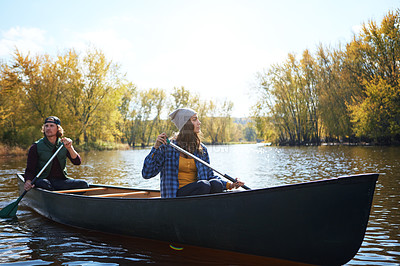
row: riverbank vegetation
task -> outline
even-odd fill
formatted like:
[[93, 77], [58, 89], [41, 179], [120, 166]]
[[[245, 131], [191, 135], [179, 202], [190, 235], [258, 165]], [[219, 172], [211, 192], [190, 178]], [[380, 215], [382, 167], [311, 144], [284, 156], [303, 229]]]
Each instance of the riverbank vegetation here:
[[271, 66], [268, 71], [259, 74], [258, 90], [260, 94], [259, 100], [254, 109], [256, 127], [260, 138], [267, 139], [283, 145], [320, 144], [321, 141], [330, 142], [369, 142], [377, 144], [400, 144], [400, 10], [386, 14], [380, 25], [373, 21], [363, 24], [361, 32], [354, 36], [350, 43], [333, 48], [320, 45], [314, 54], [305, 49], [300, 58], [291, 53], [285, 62]]
[[173, 88], [172, 94], [161, 88], [138, 88], [121, 73], [119, 66], [106, 58], [102, 51], [89, 47], [86, 52], [79, 53], [72, 49], [53, 57], [47, 54], [38, 55], [22, 54], [17, 48], [10, 62], [0, 61], [0, 141], [3, 152], [14, 146], [25, 149], [42, 136], [40, 129], [45, 118], [50, 115], [59, 116], [66, 134], [79, 149], [109, 149], [152, 145], [158, 133], [165, 132], [171, 137], [176, 130], [167, 115], [178, 107], [190, 107], [197, 110], [201, 119], [204, 142], [214, 144], [237, 142], [253, 142], [257, 139], [282, 145], [318, 145], [322, 142], [371, 142], [379, 144], [400, 143], [400, 10], [386, 15], [380, 25], [372, 21], [364, 24], [361, 32], [348, 44], [334, 48], [326, 47], [321, 44], [315, 53], [305, 50], [300, 59], [291, 53], [285, 62], [273, 65], [264, 73], [259, 73], [258, 86], [259, 100], [254, 107], [253, 117], [237, 119], [232, 117], [233, 102], [227, 100], [203, 99], [182, 86]]
[[8, 155], [11, 156], [23, 156], [27, 155], [27, 150], [20, 147], [12, 146], [13, 147], [6, 145], [0, 143], [0, 157]]
[[251, 122], [235, 123], [231, 117], [233, 103], [227, 100], [221, 102], [201, 99], [198, 95], [191, 94], [185, 87], [175, 87], [171, 95], [167, 95], [166, 90], [157, 88], [139, 89], [120, 72], [119, 66], [107, 60], [103, 52], [90, 47], [86, 53], [79, 54], [74, 50], [70, 50], [53, 58], [48, 55], [39, 55], [35, 56], [25, 55], [16, 50], [12, 62], [0, 66], [0, 142], [10, 146], [18, 146], [26, 148], [42, 136], [40, 129], [45, 118], [50, 115], [58, 116], [61, 120], [66, 136], [70, 137], [79, 149], [107, 149], [127, 147], [123, 144], [133, 147], [150, 145], [161, 132], [165, 132], [172, 137], [176, 128], [166, 117], [176, 108], [188, 106], [198, 111], [203, 123], [202, 127], [205, 141], [211, 143], [225, 143], [229, 141], [255, 141], [255, 134], [245, 134], [246, 127], [252, 127]]

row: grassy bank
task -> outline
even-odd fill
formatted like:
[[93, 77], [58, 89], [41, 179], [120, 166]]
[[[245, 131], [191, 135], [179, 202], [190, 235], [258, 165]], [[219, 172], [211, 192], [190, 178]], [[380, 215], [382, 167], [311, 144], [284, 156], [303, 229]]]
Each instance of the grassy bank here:
[[89, 151], [94, 150], [98, 151], [107, 150], [129, 150], [130, 148], [128, 144], [117, 143], [109, 142], [97, 142], [95, 143], [88, 143], [83, 145], [79, 145], [73, 144], [74, 147], [78, 152], [83, 151]]
[[[98, 143], [93, 143], [81, 145], [74, 145], [74, 147], [78, 152], [87, 151], [91, 151], [95, 150], [99, 151], [106, 150], [129, 150], [130, 148], [128, 144], [113, 143], [105, 142], [96, 142]], [[0, 157], [11, 156], [23, 156], [27, 155], [29, 147], [25, 148], [23, 148], [19, 146], [11, 146], [0, 143]]]
[[18, 146], [13, 146], [13, 147], [3, 144], [0, 143], [0, 156], [22, 156], [27, 155], [27, 151], [29, 150], [20, 147]]

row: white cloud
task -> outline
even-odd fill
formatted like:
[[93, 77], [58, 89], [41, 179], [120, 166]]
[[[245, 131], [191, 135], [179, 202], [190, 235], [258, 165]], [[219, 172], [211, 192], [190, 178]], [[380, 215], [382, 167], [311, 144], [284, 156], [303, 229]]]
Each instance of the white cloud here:
[[45, 52], [45, 46], [47, 46], [54, 41], [46, 36], [46, 31], [38, 28], [27, 28], [16, 26], [18, 27], [13, 27], [6, 31], [1, 31], [0, 44], [0, 56], [10, 56], [14, 52], [16, 47], [20, 52], [25, 54], [29, 52], [32, 54], [41, 53]]

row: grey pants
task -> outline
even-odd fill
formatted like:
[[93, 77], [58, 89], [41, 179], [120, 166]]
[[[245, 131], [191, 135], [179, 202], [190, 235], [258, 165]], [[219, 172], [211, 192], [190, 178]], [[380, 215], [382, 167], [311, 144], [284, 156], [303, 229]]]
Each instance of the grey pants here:
[[221, 180], [217, 179], [213, 179], [209, 180], [199, 180], [199, 181], [188, 184], [180, 188], [177, 192], [177, 197], [194, 195], [198, 195], [215, 193], [219, 193], [223, 192], [224, 188], [224, 186]]

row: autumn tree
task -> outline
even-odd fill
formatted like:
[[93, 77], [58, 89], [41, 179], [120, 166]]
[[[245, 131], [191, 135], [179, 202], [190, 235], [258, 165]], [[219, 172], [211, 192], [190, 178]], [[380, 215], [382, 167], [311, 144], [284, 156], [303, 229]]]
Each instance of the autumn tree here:
[[348, 109], [347, 104], [352, 100], [353, 91], [349, 90], [349, 84], [350, 82], [343, 70], [343, 68], [345, 53], [339, 49], [328, 49], [320, 45], [316, 54], [316, 75], [319, 106], [319, 114], [325, 137], [329, 141], [345, 139], [347, 137], [352, 135], [352, 127], [350, 119], [350, 112]]
[[136, 99], [138, 94], [135, 86], [131, 82], [128, 87], [123, 96], [119, 107], [118, 108], [122, 119], [118, 123], [119, 130], [122, 134], [121, 142], [128, 143], [129, 146], [134, 147], [136, 143], [138, 134], [136, 124], [137, 109], [134, 106], [134, 99]]
[[211, 100], [206, 102], [206, 106], [199, 109], [205, 112], [202, 117], [202, 130], [204, 133], [205, 138], [210, 140], [212, 144], [225, 143], [229, 141], [230, 132], [232, 120], [231, 117], [231, 113], [233, 108], [233, 104], [230, 100], [225, 100], [221, 103], [220, 101], [215, 102]]
[[[16, 49], [14, 56], [13, 63], [9, 65], [3, 64], [1, 68], [1, 85], [0, 100], [4, 114], [1, 120], [1, 124], [4, 125], [3, 132], [3, 141], [13, 144], [22, 143], [26, 145], [30, 143], [41, 134], [38, 129], [43, 122], [45, 117], [51, 114], [57, 115], [61, 103], [62, 91], [61, 82], [53, 74], [55, 67], [50, 57], [46, 55], [30, 57], [29, 54], [25, 56]], [[19, 135], [22, 139], [15, 138]]]
[[[23, 56], [17, 49], [15, 53], [13, 63], [9, 65], [5, 64], [1, 66], [1, 94], [0, 99], [4, 104], [2, 108], [8, 114], [3, 116], [1, 122], [7, 129], [3, 131], [3, 139], [9, 139], [6, 131], [18, 131], [21, 136], [29, 135], [27, 142], [31, 143], [41, 135], [39, 128], [46, 117], [52, 115], [60, 117], [65, 132], [79, 144], [82, 140], [86, 143], [99, 140], [112, 141], [119, 137], [114, 122], [119, 120], [119, 113], [117, 109], [123, 93], [126, 88], [124, 76], [119, 72], [119, 67], [106, 59], [104, 54], [97, 50], [90, 50], [83, 56], [79, 56], [74, 50], [70, 50], [54, 59], [47, 55], [40, 55], [33, 57], [29, 55]], [[23, 132], [30, 132], [30, 135]]]
[[255, 122], [259, 123], [258, 128], [262, 125], [271, 124], [275, 127], [279, 143], [292, 145], [306, 143], [319, 143], [319, 134], [320, 130], [318, 104], [317, 84], [315, 74], [315, 62], [307, 49], [303, 54], [301, 61], [296, 59], [295, 55], [289, 53], [287, 61], [281, 65], [276, 64], [271, 67], [267, 73], [259, 74], [260, 84], [259, 88], [262, 92], [262, 96], [255, 107], [256, 111], [256, 117], [261, 114], [268, 115], [271, 119], [266, 119], [258, 118]]
[[290, 54], [284, 63], [271, 66], [267, 72], [259, 75], [259, 89], [261, 96], [254, 108], [256, 127], [259, 135], [265, 136], [265, 128], [269, 125], [273, 126], [279, 143], [286, 144], [318, 143], [322, 136], [329, 140], [341, 140], [354, 137], [372, 139], [379, 143], [400, 142], [400, 90], [399, 86], [400, 74], [399, 68], [400, 56], [400, 11], [387, 13], [380, 26], [372, 21], [363, 25], [362, 33], [355, 35], [353, 41], [346, 45], [345, 49], [330, 49], [320, 46], [315, 56], [311, 55], [308, 50], [304, 51], [301, 59], [297, 60], [295, 56]]
[[380, 143], [389, 143], [393, 141], [400, 141], [400, 48], [400, 8], [395, 12], [389, 12], [383, 19], [380, 26], [376, 23], [372, 21], [363, 24], [362, 31], [358, 36], [354, 36], [353, 40], [347, 47], [346, 70], [351, 74], [352, 78], [357, 80], [357, 86], [352, 87], [353, 91], [359, 89], [360, 93], [354, 96], [354, 101], [349, 104], [354, 125], [355, 133], [359, 136], [367, 136]]

